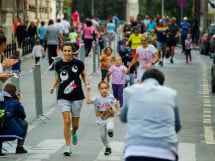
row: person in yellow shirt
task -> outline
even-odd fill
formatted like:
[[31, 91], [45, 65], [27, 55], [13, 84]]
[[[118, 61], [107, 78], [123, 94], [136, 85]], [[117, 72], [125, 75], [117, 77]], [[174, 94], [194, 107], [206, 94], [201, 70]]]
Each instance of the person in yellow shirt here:
[[133, 28], [133, 32], [132, 33], [129, 37], [128, 42], [127, 40], [127, 45], [130, 44], [131, 44], [132, 53], [132, 57], [135, 57], [136, 53], [136, 49], [140, 46], [141, 46], [141, 35], [142, 35], [139, 30], [139, 28], [140, 27], [136, 26]]
[[[135, 26], [133, 29], [132, 34], [130, 35], [128, 40], [126, 44], [128, 45], [131, 44], [132, 53], [131, 56], [133, 59], [136, 55], [136, 50], [140, 45], [141, 47], [142, 42], [141, 44], [141, 39], [142, 33], [141, 35], [140, 30], [138, 26]], [[138, 61], [135, 65], [135, 74], [134, 76], [136, 79], [137, 75], [137, 71]]]

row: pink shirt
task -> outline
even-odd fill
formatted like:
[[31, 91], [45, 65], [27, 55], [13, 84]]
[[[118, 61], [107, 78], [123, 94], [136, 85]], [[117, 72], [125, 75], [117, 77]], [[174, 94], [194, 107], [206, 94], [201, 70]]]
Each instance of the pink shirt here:
[[148, 64], [152, 62], [154, 58], [154, 53], [158, 51], [157, 50], [153, 45], [149, 45], [148, 47], [144, 48], [141, 46], [137, 48], [136, 54], [139, 55], [139, 67], [137, 73], [137, 79], [140, 80], [141, 80], [142, 76], [146, 69], [145, 66], [146, 68], [146, 64]]
[[109, 70], [112, 74], [112, 84], [124, 84], [124, 78], [126, 74], [125, 73], [127, 69], [124, 65], [118, 66], [120, 67], [114, 65], [113, 67], [112, 65], [109, 69]]
[[139, 56], [139, 68], [140, 70], [144, 70], [145, 69], [145, 65], [151, 63], [153, 61], [154, 57], [154, 53], [158, 51], [157, 50], [153, 45], [149, 45], [148, 47], [144, 48], [141, 46], [137, 48], [136, 54], [140, 55]]
[[72, 16], [72, 20], [77, 23], [79, 20], [79, 13], [77, 11], [73, 13]]
[[93, 32], [95, 29], [93, 25], [92, 26], [88, 26], [84, 25], [84, 38], [89, 39], [93, 39]]

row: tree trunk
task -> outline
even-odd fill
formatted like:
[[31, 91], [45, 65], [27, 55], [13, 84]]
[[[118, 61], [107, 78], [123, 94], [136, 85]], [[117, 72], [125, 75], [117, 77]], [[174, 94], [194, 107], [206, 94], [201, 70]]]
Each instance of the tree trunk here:
[[146, 12], [148, 15], [152, 16], [152, 4], [153, 0], [147, 0], [146, 5], [147, 10], [148, 9]]
[[78, 0], [72, 0], [71, 5], [71, 11], [72, 13], [78, 9]]

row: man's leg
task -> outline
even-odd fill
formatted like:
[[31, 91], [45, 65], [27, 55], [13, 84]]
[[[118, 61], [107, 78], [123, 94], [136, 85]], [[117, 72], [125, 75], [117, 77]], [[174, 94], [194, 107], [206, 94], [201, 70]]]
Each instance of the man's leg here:
[[171, 56], [170, 63], [174, 63], [173, 58], [174, 58], [175, 50], [175, 46], [171, 46]]

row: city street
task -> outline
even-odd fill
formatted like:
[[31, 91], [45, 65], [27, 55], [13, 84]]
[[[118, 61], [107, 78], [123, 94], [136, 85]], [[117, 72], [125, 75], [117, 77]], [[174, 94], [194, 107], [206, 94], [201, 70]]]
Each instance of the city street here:
[[[37, 117], [36, 115], [32, 68], [33, 60], [30, 56], [25, 56], [22, 62], [22, 75], [20, 81], [20, 87], [23, 98], [23, 102], [27, 115], [27, 119], [29, 123], [29, 130], [26, 141], [25, 146], [28, 150], [28, 154], [14, 154], [16, 145], [15, 141], [4, 143], [4, 147], [8, 156], [1, 158], [1, 161], [72, 161], [123, 161], [123, 150], [124, 146], [123, 142], [126, 131], [126, 124], [121, 123], [119, 118], [115, 118], [115, 128], [114, 137], [110, 139], [113, 153], [109, 156], [103, 156], [104, 148], [98, 134], [98, 130], [95, 123], [95, 115], [93, 105], [88, 105], [84, 102], [81, 114], [80, 125], [78, 132], [79, 140], [77, 145], [72, 145], [73, 155], [66, 158], [62, 153], [65, 147], [63, 132], [63, 120], [61, 114], [56, 105], [56, 94], [50, 95], [48, 91], [54, 79], [55, 74], [54, 71], [46, 71], [48, 64], [46, 58], [41, 60], [41, 65], [43, 109], [43, 115]], [[165, 85], [177, 89], [179, 106], [182, 122], [182, 129], [178, 136], [179, 138], [179, 161], [215, 161], [215, 131], [214, 127], [215, 119], [215, 95], [211, 93], [211, 89], [210, 82], [211, 78], [210, 73], [210, 68], [212, 64], [212, 59], [204, 55], [200, 55], [198, 50], [193, 50], [192, 53], [193, 58], [191, 63], [186, 64], [185, 57], [181, 52], [181, 48], [177, 48], [174, 60], [174, 64], [170, 64], [169, 59], [165, 59], [163, 68], [156, 64], [157, 68], [163, 71], [166, 77]], [[92, 87], [92, 95], [97, 93], [97, 84], [100, 80], [99, 69], [98, 72], [89, 75], [90, 83]], [[92, 60], [90, 60], [90, 67], [87, 69], [90, 74], [92, 69]]]

